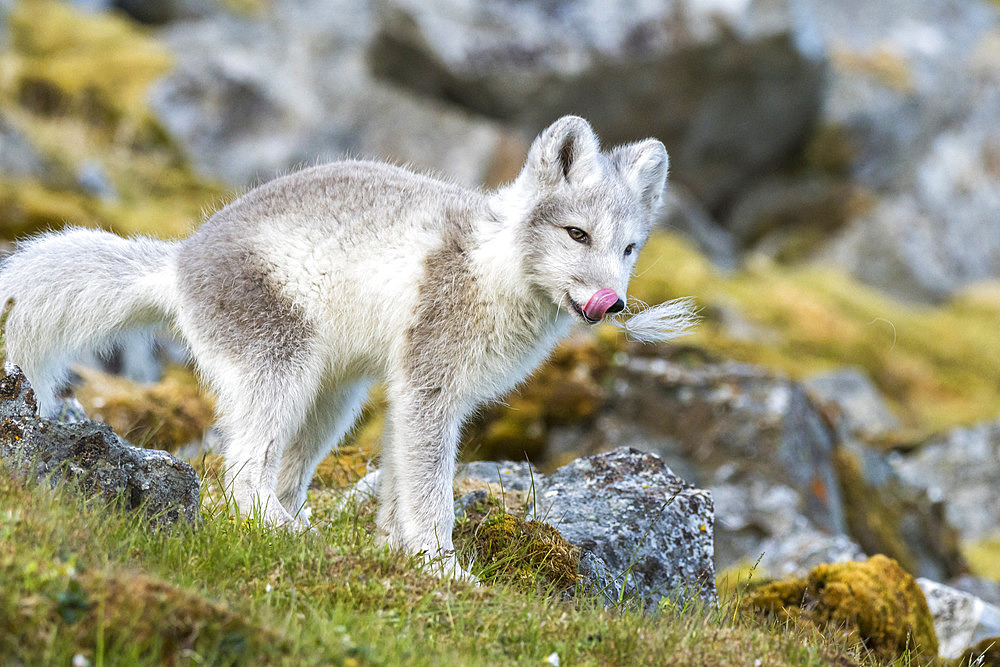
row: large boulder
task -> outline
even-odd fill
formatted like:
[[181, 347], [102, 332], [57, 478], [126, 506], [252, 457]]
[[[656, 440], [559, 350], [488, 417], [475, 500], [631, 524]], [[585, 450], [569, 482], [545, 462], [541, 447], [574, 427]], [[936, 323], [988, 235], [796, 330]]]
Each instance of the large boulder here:
[[[801, 384], [748, 365], [731, 363], [691, 365], [656, 357], [632, 356], [622, 366], [595, 436], [608, 442], [628, 443], [663, 456], [671, 467], [691, 471], [694, 483], [709, 487], [762, 480], [794, 490], [794, 508], [815, 526], [828, 533], [844, 533], [846, 527], [833, 455], [837, 437]], [[724, 533], [730, 511], [743, 513], [745, 506], [718, 507], [720, 533]]]
[[959, 532], [963, 540], [976, 541], [1000, 536], [1000, 420], [968, 427], [959, 427], [932, 439], [910, 452], [899, 454], [891, 458], [891, 465], [901, 478], [911, 485], [925, 489], [931, 497], [943, 502], [946, 516]]
[[829, 88], [825, 96], [822, 124], [839, 130], [841, 145], [849, 148], [848, 172], [852, 182], [876, 195], [873, 205], [858, 211], [822, 254], [866, 281], [904, 298], [941, 300], [971, 282], [1000, 276], [1000, 161], [1000, 7], [986, 0], [894, 0], [874, 4], [861, 0], [816, 4], [823, 30], [832, 50]]
[[526, 142], [493, 122], [477, 119], [444, 103], [418, 99], [370, 78], [362, 54], [372, 32], [371, 10], [367, 3], [297, 0], [249, 17], [220, 13], [203, 20], [169, 25], [158, 34], [176, 54], [176, 68], [151, 89], [151, 105], [166, 129], [187, 151], [201, 170], [239, 187], [303, 165], [350, 156], [375, 157], [408, 163], [420, 169], [440, 172], [469, 185], [502, 180], [516, 173], [523, 159]]
[[738, 189], [794, 152], [806, 136], [819, 110], [824, 65], [823, 50], [810, 3], [797, 0], [708, 3], [679, 0], [657, 3], [611, 3], [595, 0], [568, 3], [459, 0], [447, 3], [428, 3], [421, 0], [380, 0], [377, 4], [377, 32], [370, 51], [371, 68], [379, 76], [434, 98], [455, 102], [480, 113], [514, 123], [533, 133], [563, 113], [577, 113], [588, 118], [609, 144], [653, 135], [664, 141], [670, 150], [672, 174], [712, 208], [720, 205]]
[[135, 447], [118, 437], [107, 425], [90, 421], [62, 421], [36, 417], [37, 406], [33, 390], [20, 369], [8, 363], [0, 380], [0, 457], [10, 469], [21, 475], [55, 484], [65, 481], [78, 485], [89, 495], [99, 494], [110, 500], [121, 502], [126, 509], [142, 509], [152, 523], [160, 525], [182, 521], [195, 522], [199, 520], [199, 481], [192, 467], [163, 451]]
[[885, 454], [855, 439], [856, 424], [869, 422], [850, 400], [840, 409], [819, 403], [814, 393], [798, 382], [754, 366], [706, 359], [694, 349], [662, 348], [651, 353], [637, 347], [616, 357], [618, 365], [606, 373], [604, 397], [586, 420], [548, 429], [549, 452], [554, 458], [576, 452], [595, 453], [621, 444], [657, 454], [679, 475], [714, 493], [717, 520], [715, 538], [716, 566], [721, 570], [757, 563], [772, 576], [806, 572], [820, 562], [851, 560], [866, 554], [887, 553], [913, 573], [944, 581], [965, 571], [955, 532], [944, 517], [944, 507], [920, 488], [905, 483], [891, 468]]

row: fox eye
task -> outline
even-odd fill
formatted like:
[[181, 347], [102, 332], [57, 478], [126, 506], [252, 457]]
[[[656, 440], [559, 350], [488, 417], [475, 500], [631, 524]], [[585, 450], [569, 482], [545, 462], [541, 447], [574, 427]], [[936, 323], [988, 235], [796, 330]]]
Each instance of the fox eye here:
[[588, 245], [590, 244], [590, 237], [586, 232], [576, 227], [565, 227], [566, 231], [573, 240], [580, 243]]
[[631, 255], [634, 250], [636, 244], [632, 243], [627, 246], [624, 251], [624, 255], [627, 256]]

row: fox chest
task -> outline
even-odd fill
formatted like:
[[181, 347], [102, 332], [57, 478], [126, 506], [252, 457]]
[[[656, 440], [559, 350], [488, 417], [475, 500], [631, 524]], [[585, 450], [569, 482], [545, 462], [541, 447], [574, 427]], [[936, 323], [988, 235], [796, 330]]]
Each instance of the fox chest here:
[[557, 317], [542, 322], [530, 320], [498, 320], [492, 317], [467, 317], [450, 327], [437, 327], [423, 335], [419, 329], [411, 331], [412, 378], [419, 384], [439, 387], [448, 394], [462, 401], [477, 404], [498, 399], [522, 382], [542, 363], [566, 330], [568, 323]]

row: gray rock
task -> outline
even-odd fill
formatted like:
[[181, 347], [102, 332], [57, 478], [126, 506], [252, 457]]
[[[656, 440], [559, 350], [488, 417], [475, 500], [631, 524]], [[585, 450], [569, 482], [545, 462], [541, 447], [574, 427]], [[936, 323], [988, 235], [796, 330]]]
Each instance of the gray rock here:
[[[682, 458], [695, 467], [695, 483], [709, 487], [758, 479], [787, 486], [798, 495], [800, 512], [819, 529], [834, 534], [846, 531], [837, 476], [831, 460], [837, 438], [800, 384], [751, 366], [727, 363], [688, 367], [660, 358], [632, 358], [626, 363], [609, 406], [621, 431], [606, 433], [607, 442], [632, 443], [629, 432], [642, 431], [655, 437], [656, 452], [669, 462]], [[728, 509], [718, 503], [720, 524]]]
[[985, 602], [1000, 607], [1000, 582], [984, 578], [965, 574], [957, 577], [947, 583], [952, 587], [981, 599]]
[[939, 653], [941, 657], [949, 659], [957, 658], [967, 649], [988, 638], [1000, 636], [1000, 607], [989, 604], [974, 596], [951, 587], [925, 578], [918, 578], [917, 582], [925, 596], [934, 621], [935, 630], [939, 643]]
[[177, 67], [151, 89], [151, 106], [172, 136], [180, 142], [200, 170], [240, 187], [304, 165], [351, 156], [375, 157], [408, 163], [420, 169], [440, 172], [469, 186], [510, 173], [515, 167], [499, 165], [505, 151], [519, 140], [494, 122], [476, 119], [443, 103], [416, 99], [392, 87], [371, 79], [362, 54], [372, 32], [371, 11], [367, 3], [318, 0], [295, 0], [258, 17], [217, 14], [206, 20], [170, 25], [159, 34], [177, 56]]
[[579, 113], [592, 121], [602, 138], [612, 144], [652, 135], [661, 138], [671, 151], [672, 173], [712, 209], [720, 205], [745, 183], [787, 157], [802, 142], [818, 113], [823, 71], [823, 45], [808, 0], [751, 1], [727, 3], [674, 0], [662, 3], [583, 1], [573, 3], [459, 0], [442, 5], [416, 0], [382, 0], [377, 3], [377, 32], [370, 52], [372, 69], [377, 75], [434, 98], [456, 102], [483, 114], [516, 123], [531, 134], [565, 112]]
[[849, 431], [853, 434], [865, 437], [878, 436], [900, 428], [900, 422], [890, 410], [881, 394], [861, 368], [844, 368], [811, 377], [805, 380], [803, 384], [821, 403], [835, 406]]
[[850, 167], [851, 181], [877, 195], [875, 207], [859, 212], [820, 254], [870, 283], [906, 299], [941, 300], [971, 282], [1000, 276], [1000, 189], [996, 185], [1000, 176], [1000, 15], [996, 4], [983, 0], [891, 0], [873, 5], [862, 0], [818, 4], [817, 8], [827, 40], [833, 45], [829, 89], [826, 95], [822, 123], [843, 129], [854, 152]]
[[595, 587], [612, 602], [624, 595], [643, 601], [647, 608], [654, 608], [662, 598], [683, 599], [696, 597], [712, 603], [715, 598], [713, 551], [713, 501], [709, 492], [696, 488], [675, 476], [659, 457], [624, 447], [603, 454], [579, 459], [544, 477], [538, 486], [535, 503], [529, 512], [556, 527], [566, 540], [581, 548], [581, 571], [586, 585]]
[[893, 468], [906, 483], [925, 489], [932, 499], [943, 501], [946, 516], [959, 532], [963, 540], [975, 541], [997, 536], [1000, 532], [1000, 469], [1000, 420], [969, 427], [956, 428], [941, 436], [931, 440], [912, 452], [893, 456], [890, 460]]
[[734, 566], [757, 565], [757, 575], [777, 578], [795, 575], [802, 576], [821, 563], [865, 560], [866, 554], [848, 535], [830, 533], [819, 530], [802, 514], [802, 496], [789, 487], [759, 479], [749, 479], [737, 484], [722, 484], [711, 487], [717, 510], [716, 535], [721, 538], [716, 540], [716, 564], [721, 569]]
[[183, 521], [195, 522], [199, 520], [199, 481], [193, 468], [162, 451], [135, 447], [118, 437], [107, 425], [89, 421], [60, 421], [35, 417], [37, 405], [29, 382], [17, 367], [8, 363], [0, 383], [0, 456], [10, 469], [22, 475], [56, 484], [67, 481], [79, 486], [88, 496], [96, 494], [121, 502], [126, 509], [142, 509], [153, 524], [162, 525]]
[[[553, 429], [551, 441], [563, 452], [593, 453], [624, 445], [658, 454], [675, 472], [715, 494], [716, 528], [715, 536], [716, 566], [721, 570], [753, 564], [764, 553], [763, 566], [780, 572], [803, 571], [822, 553], [835, 560], [854, 552], [889, 553], [916, 574], [945, 581], [964, 570], [956, 535], [944, 515], [944, 506], [928, 497], [922, 488], [904, 483], [882, 454], [855, 441], [837, 412], [821, 408], [803, 385], [760, 368], [699, 358], [697, 351], [663, 348], [660, 356], [637, 356], [623, 355], [608, 384], [607, 400], [588, 425]], [[879, 512], [879, 520], [871, 521], [870, 512]]]

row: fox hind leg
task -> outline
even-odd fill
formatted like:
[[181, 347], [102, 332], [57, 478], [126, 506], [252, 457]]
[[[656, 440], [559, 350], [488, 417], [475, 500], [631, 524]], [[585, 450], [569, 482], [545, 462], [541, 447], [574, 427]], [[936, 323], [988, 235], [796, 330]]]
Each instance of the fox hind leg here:
[[267, 365], [251, 369], [230, 369], [211, 378], [218, 394], [219, 424], [225, 438], [226, 482], [240, 515], [257, 516], [267, 524], [279, 526], [294, 524], [294, 517], [279, 500], [277, 493], [280, 462], [289, 444], [307, 421], [308, 411], [318, 392], [318, 373], [304, 364], [296, 364], [295, 368]]
[[282, 505], [303, 527], [308, 526], [308, 512], [304, 511], [307, 489], [318, 465], [327, 454], [340, 443], [357, 421], [371, 385], [371, 380], [363, 379], [323, 388], [318, 394], [300, 429], [285, 449], [280, 463], [276, 493]]

